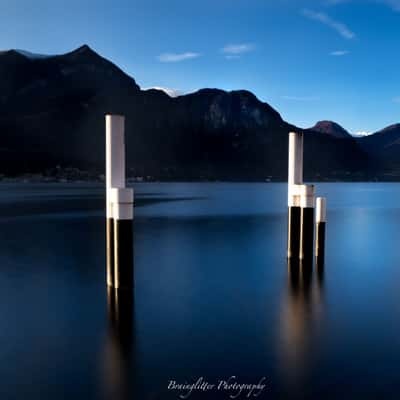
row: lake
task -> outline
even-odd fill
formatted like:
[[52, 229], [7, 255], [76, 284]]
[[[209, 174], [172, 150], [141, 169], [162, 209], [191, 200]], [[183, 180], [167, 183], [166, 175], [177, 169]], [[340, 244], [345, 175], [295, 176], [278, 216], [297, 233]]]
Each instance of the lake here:
[[[105, 247], [104, 188], [98, 184], [0, 184], [0, 394], [2, 399], [177, 399], [188, 391], [168, 388], [170, 382], [194, 384], [200, 377], [212, 385], [222, 381], [256, 384], [263, 379], [266, 386], [256, 398], [323, 399], [366, 398], [398, 398], [400, 349], [400, 183], [318, 183], [317, 194], [327, 197], [327, 241], [325, 267], [306, 277], [296, 276], [286, 261], [287, 217], [287, 185], [274, 183], [142, 183], [134, 185], [137, 204], [134, 223], [135, 273], [134, 303], [120, 298], [121, 310], [116, 312], [110, 305], [116, 296], [105, 287]], [[215, 387], [209, 390], [194, 389], [187, 399], [227, 399], [238, 394], [236, 389], [219, 390]], [[245, 390], [235, 398], [249, 398]]]

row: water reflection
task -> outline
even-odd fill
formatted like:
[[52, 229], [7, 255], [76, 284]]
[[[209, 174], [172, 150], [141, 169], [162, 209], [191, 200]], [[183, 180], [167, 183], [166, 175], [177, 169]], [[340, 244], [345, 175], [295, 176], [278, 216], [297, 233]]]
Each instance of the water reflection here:
[[324, 257], [316, 257], [315, 264], [316, 271], [317, 275], [317, 279], [319, 284], [319, 286], [323, 287], [324, 273], [325, 265], [324, 261]]
[[323, 302], [324, 272], [323, 265], [319, 264], [315, 266], [315, 275], [313, 272], [313, 267], [312, 263], [304, 263], [297, 260], [288, 260], [288, 284], [283, 303], [281, 330], [280, 340], [282, 341], [280, 348], [281, 356], [282, 373], [287, 387], [291, 393], [293, 389], [297, 392], [300, 386], [304, 387], [305, 380], [307, 379], [311, 368], [312, 356], [315, 349], [315, 344], [318, 322], [321, 320], [323, 311]]
[[104, 348], [104, 359], [103, 363], [104, 367], [102, 381], [104, 385], [102, 392], [105, 399], [132, 399], [134, 394], [135, 378], [135, 352], [134, 317], [133, 296], [131, 292], [107, 288], [108, 331]]

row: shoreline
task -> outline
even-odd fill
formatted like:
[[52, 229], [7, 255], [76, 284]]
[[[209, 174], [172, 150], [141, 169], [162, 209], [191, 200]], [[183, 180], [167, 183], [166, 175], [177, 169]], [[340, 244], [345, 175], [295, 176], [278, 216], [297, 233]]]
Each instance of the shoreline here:
[[[201, 179], [172, 179], [168, 180], [162, 179], [138, 180], [127, 178], [127, 185], [135, 184], [158, 183], [218, 183], [266, 183], [264, 184], [273, 183], [283, 183], [287, 184], [287, 180], [264, 180], [222, 179], [209, 180]], [[103, 185], [106, 183], [102, 180], [94, 179], [90, 180], [74, 179], [29, 179], [21, 177], [16, 177], [14, 178], [6, 178], [0, 179], [0, 185], [15, 184], [55, 184], [66, 185], [70, 184], [95, 185]], [[397, 179], [358, 179], [350, 180], [352, 179], [341, 180], [330, 179], [318, 180], [310, 178], [311, 179], [304, 179], [309, 182], [322, 183], [400, 183], [400, 177]]]

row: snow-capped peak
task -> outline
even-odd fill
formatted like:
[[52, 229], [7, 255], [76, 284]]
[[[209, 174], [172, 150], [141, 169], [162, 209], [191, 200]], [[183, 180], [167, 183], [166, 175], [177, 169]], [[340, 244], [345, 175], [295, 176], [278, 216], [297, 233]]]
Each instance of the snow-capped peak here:
[[371, 132], [363, 131], [358, 131], [360, 132], [356, 132], [352, 134], [355, 137], [363, 137], [371, 135]]

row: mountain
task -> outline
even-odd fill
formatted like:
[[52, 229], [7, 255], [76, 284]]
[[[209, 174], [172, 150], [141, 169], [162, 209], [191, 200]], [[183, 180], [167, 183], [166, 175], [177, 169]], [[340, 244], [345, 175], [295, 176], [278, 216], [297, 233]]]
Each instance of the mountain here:
[[42, 54], [34, 53], [28, 51], [17, 49], [15, 51], [28, 58], [35, 59], [48, 58], [53, 57], [50, 55], [46, 55]]
[[76, 168], [99, 174], [104, 172], [104, 114], [117, 113], [126, 115], [127, 168], [130, 176], [152, 176], [159, 179], [201, 179], [256, 180], [268, 178], [284, 180], [287, 176], [287, 158], [288, 132], [292, 130], [303, 131], [305, 135], [305, 174], [307, 179], [368, 179], [374, 175], [372, 168], [374, 155], [365, 143], [355, 139], [334, 122], [321, 121], [312, 128], [303, 130], [285, 122], [277, 111], [246, 90], [226, 92], [218, 89], [203, 89], [193, 93], [173, 98], [161, 90], [141, 90], [134, 80], [115, 65], [99, 55], [86, 45], [66, 54], [53, 56], [34, 55], [17, 49], [0, 53], [0, 173], [10, 175], [41, 172], [51, 173], [56, 168]]
[[0, 170], [4, 173], [20, 173], [26, 171], [39, 171], [58, 164], [77, 164], [88, 169], [98, 162], [98, 157], [93, 151], [104, 152], [102, 129], [97, 132], [92, 130], [93, 118], [103, 118], [104, 110], [119, 112], [122, 99], [129, 101], [130, 96], [134, 96], [141, 91], [135, 81], [113, 64], [99, 56], [87, 46], [82, 46], [76, 50], [61, 56], [33, 58], [15, 50], [0, 53], [0, 130], [1, 134], [0, 157]]
[[352, 137], [349, 132], [348, 132], [342, 127], [338, 124], [332, 121], [319, 121], [316, 125], [309, 129], [310, 131], [319, 132], [340, 139], [348, 139]]
[[375, 162], [375, 166], [380, 175], [392, 176], [396, 176], [400, 175], [400, 124], [393, 124], [371, 135], [360, 138], [357, 140], [360, 146]]
[[388, 151], [393, 152], [391, 151], [397, 152], [396, 151], [400, 150], [400, 132], [400, 124], [395, 124], [387, 127], [373, 134], [363, 137], [359, 139], [359, 143], [365, 148], [365, 150], [376, 155], [383, 155], [387, 156]]

